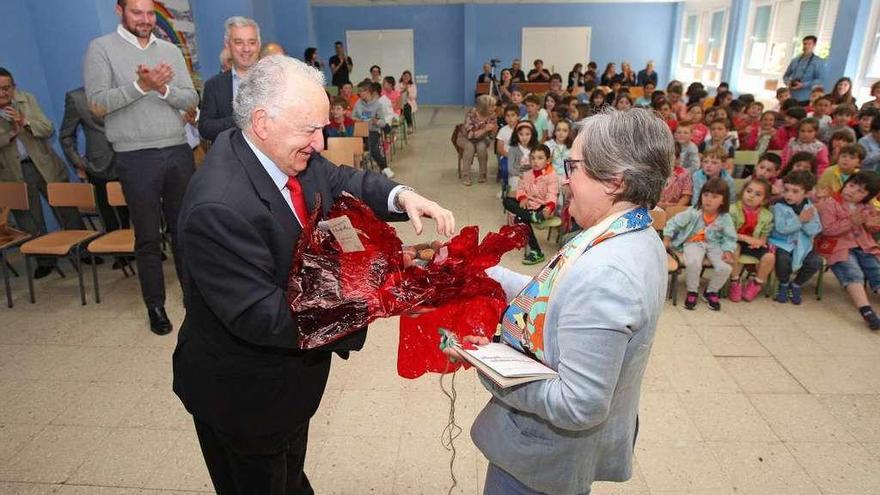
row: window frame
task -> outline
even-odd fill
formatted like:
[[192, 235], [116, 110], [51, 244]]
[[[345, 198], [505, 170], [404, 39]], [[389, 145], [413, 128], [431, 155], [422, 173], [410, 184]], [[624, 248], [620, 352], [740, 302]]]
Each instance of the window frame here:
[[[677, 61], [679, 69], [707, 69], [719, 72], [723, 67], [730, 17], [730, 9], [726, 6], [714, 6], [701, 9], [687, 9], [683, 14], [681, 43], [679, 47], [680, 54]], [[709, 40], [712, 34], [712, 19], [718, 13], [722, 13], [722, 18], [718, 58], [717, 62], [713, 62], [709, 59], [710, 55]], [[686, 38], [688, 22], [691, 17], [696, 17], [696, 32], [694, 40]], [[686, 57], [687, 52], [686, 47], [693, 44], [693, 51], [690, 57]], [[700, 61], [701, 46], [704, 51], [705, 61]]]
[[861, 50], [859, 66], [857, 71], [858, 77], [854, 84], [853, 93], [860, 102], [869, 101], [873, 98], [870, 95], [870, 89], [871, 85], [880, 80], [880, 67], [876, 77], [870, 77], [867, 72], [870, 67], [870, 55], [875, 52], [880, 51], [880, 3], [875, 2], [869, 15], [868, 26], [868, 30]]

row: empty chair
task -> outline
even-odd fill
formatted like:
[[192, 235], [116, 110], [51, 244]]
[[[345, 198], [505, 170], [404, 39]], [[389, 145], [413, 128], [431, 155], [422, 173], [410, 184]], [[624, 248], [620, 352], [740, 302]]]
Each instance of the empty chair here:
[[[121, 264], [121, 269], [126, 277], [135, 274], [134, 266], [128, 264], [127, 259], [134, 256], [135, 244], [134, 229], [119, 229], [108, 233], [90, 242], [87, 247], [91, 260], [96, 303], [100, 303], [100, 294], [95, 255], [116, 256]], [[127, 205], [120, 182], [116, 181], [106, 183], [107, 199], [109, 205], [114, 208], [114, 213], [117, 217], [117, 221], [121, 224], [118, 213], [118, 209]]]
[[[0, 182], [0, 227], [0, 263], [2, 269], [8, 307], [12, 309], [13, 305], [9, 275], [11, 268], [6, 259], [6, 252], [19, 246], [32, 237], [30, 234], [8, 227], [8, 218], [11, 210], [28, 210], [29, 206], [26, 182]], [[18, 276], [13, 269], [13, 273]]]
[[[68, 258], [77, 271], [81, 299], [82, 305], [86, 304], [85, 292], [81, 267], [82, 263], [81, 257], [84, 252], [83, 247], [89, 241], [103, 234], [93, 230], [62, 230], [38, 237], [21, 245], [20, 250], [25, 256], [27, 270], [30, 301], [34, 303], [35, 299], [31, 266], [31, 257], [45, 257]], [[87, 210], [96, 208], [93, 186], [87, 183], [68, 183], [51, 183], [47, 184], [48, 202], [53, 208], [68, 207]]]

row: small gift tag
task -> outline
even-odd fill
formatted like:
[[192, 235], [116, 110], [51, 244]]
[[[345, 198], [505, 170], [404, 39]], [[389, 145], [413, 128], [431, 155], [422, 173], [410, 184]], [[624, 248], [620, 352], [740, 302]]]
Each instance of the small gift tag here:
[[318, 227], [331, 233], [345, 253], [366, 251], [358, 236], [357, 231], [353, 226], [348, 216], [343, 216], [345, 215], [328, 220], [319, 222]]

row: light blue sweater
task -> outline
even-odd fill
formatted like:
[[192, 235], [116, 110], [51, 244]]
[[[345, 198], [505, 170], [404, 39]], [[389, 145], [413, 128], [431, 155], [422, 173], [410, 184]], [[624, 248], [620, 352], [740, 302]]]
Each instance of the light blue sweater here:
[[[494, 396], [474, 421], [471, 432], [474, 443], [488, 459], [533, 489], [551, 494], [587, 494], [594, 480], [623, 481], [630, 478], [641, 384], [665, 296], [667, 284], [666, 252], [652, 228], [618, 236], [599, 244], [580, 257], [562, 277], [548, 303], [544, 333], [545, 361], [560, 374], [555, 379], [536, 382], [501, 390], [484, 378], [483, 383]], [[496, 266], [486, 272], [502, 285], [510, 300], [529, 282], [530, 278]]]

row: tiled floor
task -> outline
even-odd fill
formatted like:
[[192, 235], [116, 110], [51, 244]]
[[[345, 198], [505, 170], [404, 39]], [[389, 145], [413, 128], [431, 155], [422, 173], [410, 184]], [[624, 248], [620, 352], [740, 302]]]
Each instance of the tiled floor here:
[[[762, 299], [749, 304], [725, 302], [721, 313], [712, 313], [703, 305], [693, 312], [666, 304], [644, 384], [641, 407], [642, 425], [633, 480], [624, 484], [596, 483], [594, 494], [870, 494], [880, 492], [880, 339], [867, 330], [829, 273], [823, 302], [810, 297], [799, 308]], [[170, 357], [176, 338], [154, 336], [148, 331], [136, 281], [103, 267], [101, 271], [104, 302], [80, 307], [73, 279], [52, 277], [37, 282], [37, 304], [28, 304], [24, 279], [14, 279], [16, 308], [0, 307], [0, 494], [120, 495], [212, 492], [189, 417], [170, 390]], [[312, 423], [308, 473], [319, 494], [445, 494], [450, 483], [449, 454], [439, 440], [447, 422], [449, 405], [435, 375], [410, 382], [396, 376], [397, 320], [386, 320], [372, 326], [366, 349], [345, 362], [336, 360], [322, 405]], [[458, 223], [496, 229], [504, 219], [492, 185], [458, 186], [449, 136], [462, 111], [424, 108], [418, 114], [418, 132], [393, 165], [400, 179], [454, 210]], [[478, 494], [487, 462], [468, 440], [467, 429], [488, 396], [470, 373], [457, 375], [457, 419], [465, 431], [458, 439], [455, 472], [459, 485], [454, 493]], [[168, 310], [176, 324], [183, 320], [179, 286], [169, 280]], [[408, 225], [397, 226], [404, 240], [416, 239]], [[517, 254], [510, 254], [504, 264], [519, 269]]]

